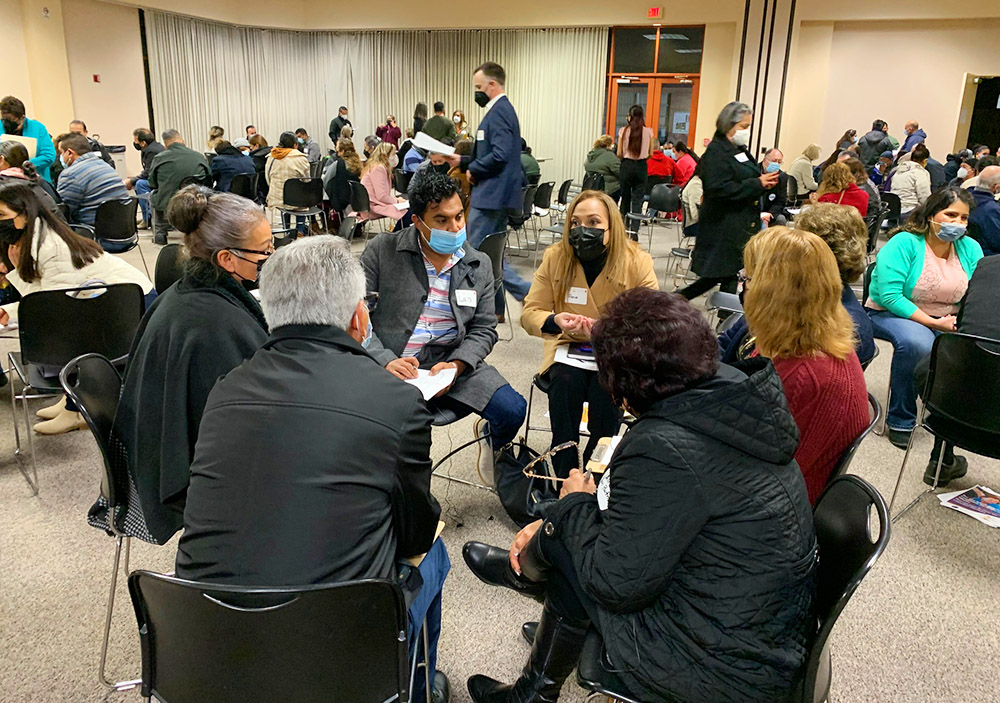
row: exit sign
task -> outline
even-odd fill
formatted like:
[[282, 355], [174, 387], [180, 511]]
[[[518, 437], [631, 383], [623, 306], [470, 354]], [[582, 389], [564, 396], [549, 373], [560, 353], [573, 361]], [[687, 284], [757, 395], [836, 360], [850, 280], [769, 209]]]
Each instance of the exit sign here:
[[663, 7], [649, 7], [647, 13], [647, 19], [662, 19], [663, 13]]

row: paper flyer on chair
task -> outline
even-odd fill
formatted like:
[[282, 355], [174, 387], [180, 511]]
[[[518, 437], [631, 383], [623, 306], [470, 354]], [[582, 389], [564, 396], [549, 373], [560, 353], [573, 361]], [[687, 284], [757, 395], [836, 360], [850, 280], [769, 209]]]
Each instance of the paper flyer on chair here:
[[970, 516], [992, 527], [1000, 527], [1000, 494], [980, 485], [962, 490], [938, 495], [941, 505]]

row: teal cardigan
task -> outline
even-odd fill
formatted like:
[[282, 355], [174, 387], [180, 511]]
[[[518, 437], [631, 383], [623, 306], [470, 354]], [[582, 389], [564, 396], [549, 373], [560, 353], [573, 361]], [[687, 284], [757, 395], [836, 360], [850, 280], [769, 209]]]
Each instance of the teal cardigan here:
[[[926, 245], [923, 235], [902, 231], [896, 234], [882, 247], [877, 256], [876, 265], [872, 272], [869, 290], [869, 298], [900, 318], [909, 319], [919, 307], [911, 301], [913, 289], [923, 270]], [[970, 279], [983, 253], [980, 244], [970, 237], [966, 236], [958, 240], [954, 245], [963, 269]]]

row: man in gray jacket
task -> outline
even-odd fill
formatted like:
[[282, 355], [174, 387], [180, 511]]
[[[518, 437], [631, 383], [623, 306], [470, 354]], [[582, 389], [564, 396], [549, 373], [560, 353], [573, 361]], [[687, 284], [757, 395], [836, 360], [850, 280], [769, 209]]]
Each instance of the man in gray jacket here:
[[[464, 212], [457, 184], [448, 176], [429, 171], [415, 177], [408, 196], [414, 225], [397, 232], [379, 234], [367, 247], [361, 257], [370, 297], [377, 292], [378, 301], [371, 314], [373, 333], [368, 352], [392, 374], [403, 380], [417, 377], [419, 369], [429, 369], [432, 375], [454, 368], [455, 380], [428, 402], [431, 410], [446, 410], [463, 417], [474, 411], [484, 420], [476, 423], [477, 436], [488, 434], [494, 452], [512, 441], [525, 418], [526, 402], [485, 359], [497, 341], [494, 301], [495, 288], [490, 259], [466, 243]], [[491, 481], [493, 452], [480, 452], [480, 472], [484, 480]]]

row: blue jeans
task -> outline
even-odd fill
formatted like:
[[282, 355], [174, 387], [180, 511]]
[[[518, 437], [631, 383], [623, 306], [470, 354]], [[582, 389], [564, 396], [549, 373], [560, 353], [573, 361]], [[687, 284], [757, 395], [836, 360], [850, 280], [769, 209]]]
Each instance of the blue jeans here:
[[874, 337], [890, 342], [894, 348], [890, 376], [890, 386], [891, 396], [887, 416], [887, 427], [898, 430], [911, 430], [916, 426], [917, 413], [914, 371], [919, 361], [930, 352], [935, 338], [941, 332], [936, 332], [913, 320], [901, 318], [888, 311], [877, 311], [865, 308], [873, 324]]
[[[148, 194], [152, 191], [148, 179], [138, 179], [135, 183], [134, 188], [136, 195]], [[139, 199], [139, 206], [141, 210], [143, 219], [144, 221], [149, 222], [150, 220], [150, 205], [148, 200], [144, 199]]]
[[[469, 244], [477, 248], [488, 235], [505, 232], [507, 228], [507, 210], [488, 210], [470, 207], [467, 228]], [[516, 300], [523, 301], [530, 288], [530, 283], [519, 276], [515, 269], [509, 266], [505, 257], [503, 269], [503, 287], [497, 291], [495, 306], [495, 310], [498, 315], [504, 314], [505, 305], [503, 288], [507, 289]]]
[[[507, 383], [496, 391], [480, 415], [489, 425], [490, 443], [495, 452], [513, 440], [524, 421], [527, 408], [526, 400]], [[475, 411], [472, 408], [445, 395], [434, 402], [453, 411], [460, 419]]]
[[[426, 657], [429, 671], [436, 671], [437, 648], [441, 630], [442, 610], [442, 593], [444, 581], [451, 568], [451, 562], [443, 542], [439, 537], [427, 553], [418, 568], [423, 581], [423, 586], [408, 609], [409, 619], [408, 644], [411, 657], [417, 654], [419, 645], [422, 649], [421, 627], [425, 617], [427, 621], [427, 632], [428, 650]], [[417, 702], [425, 700], [425, 688], [426, 680], [422, 669], [417, 669], [410, 700]]]

